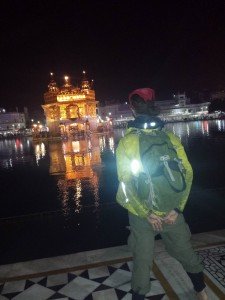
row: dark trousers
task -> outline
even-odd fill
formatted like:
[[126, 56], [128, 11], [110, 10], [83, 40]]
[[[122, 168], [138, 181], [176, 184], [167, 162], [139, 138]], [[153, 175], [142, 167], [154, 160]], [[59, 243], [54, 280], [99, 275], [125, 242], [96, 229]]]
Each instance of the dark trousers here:
[[[138, 294], [145, 295], [151, 290], [150, 273], [153, 262], [153, 255], [155, 236], [157, 234], [147, 220], [136, 216], [132, 214], [129, 214], [129, 219], [131, 231], [130, 235], [128, 239], [128, 244], [133, 254], [133, 268], [131, 286], [133, 291]], [[166, 249], [169, 254], [180, 262], [187, 273], [192, 274], [202, 273], [203, 269], [203, 266], [200, 259], [194, 251], [190, 241], [191, 234], [188, 226], [184, 219], [183, 215], [180, 213], [175, 224], [171, 225], [167, 224], [163, 224], [163, 229], [160, 233]], [[196, 287], [197, 287], [196, 280], [195, 276], [195, 281], [189, 276]]]

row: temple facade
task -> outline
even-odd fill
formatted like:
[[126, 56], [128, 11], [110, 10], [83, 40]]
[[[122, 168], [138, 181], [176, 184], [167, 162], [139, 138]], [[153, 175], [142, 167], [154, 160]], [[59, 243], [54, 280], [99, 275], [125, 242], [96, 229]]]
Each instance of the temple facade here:
[[65, 82], [63, 86], [59, 88], [51, 72], [51, 80], [48, 86], [48, 91], [44, 95], [44, 105], [42, 105], [45, 114], [47, 126], [51, 135], [62, 135], [73, 136], [73, 135], [86, 132], [88, 130], [95, 131], [98, 125], [96, 111], [98, 102], [95, 98], [95, 92], [93, 88], [93, 81], [89, 82], [86, 78], [85, 70], [83, 72], [83, 79], [80, 86], [73, 86], [70, 82], [70, 78], [67, 76], [64, 77]]

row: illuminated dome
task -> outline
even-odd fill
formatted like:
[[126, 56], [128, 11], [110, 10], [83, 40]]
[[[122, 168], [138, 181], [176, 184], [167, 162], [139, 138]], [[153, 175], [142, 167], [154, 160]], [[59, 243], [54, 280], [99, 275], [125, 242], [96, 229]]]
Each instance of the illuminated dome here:
[[69, 93], [74, 92], [72, 91], [76, 88], [70, 83], [70, 79], [69, 76], [64, 76], [65, 83], [64, 84], [60, 89], [60, 93], [66, 94]]
[[59, 91], [59, 87], [58, 89], [57, 84], [54, 79], [54, 74], [52, 73], [50, 73], [51, 79], [50, 84], [49, 82], [48, 88], [49, 92], [51, 92], [55, 93]]
[[69, 137], [76, 130], [83, 132], [87, 126], [86, 123], [87, 117], [90, 124], [88, 129], [95, 131], [97, 127], [97, 106], [98, 102], [95, 98], [95, 92], [93, 88], [93, 84], [90, 84], [86, 78], [85, 71], [83, 73], [83, 77], [81, 81], [81, 85], [75, 86], [71, 84], [69, 76], [64, 76], [64, 84], [58, 88], [53, 78], [53, 74], [51, 72], [51, 81], [48, 87], [48, 91], [44, 95], [44, 105], [41, 106], [44, 110], [46, 118], [46, 122], [49, 129], [50, 134], [59, 135], [60, 133], [64, 134], [66, 133]]

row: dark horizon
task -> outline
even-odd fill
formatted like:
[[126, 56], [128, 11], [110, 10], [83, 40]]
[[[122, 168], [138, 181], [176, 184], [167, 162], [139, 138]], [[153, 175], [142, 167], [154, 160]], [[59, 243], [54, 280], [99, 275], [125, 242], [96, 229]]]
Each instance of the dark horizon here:
[[25, 106], [31, 111], [41, 109], [43, 102], [43, 95], [47, 88], [50, 78], [49, 73], [54, 72], [58, 83], [63, 83], [64, 74], [70, 75], [73, 85], [82, 77], [82, 70], [86, 70], [89, 79], [94, 79], [97, 100], [102, 101], [116, 99], [125, 101], [129, 92], [138, 87], [150, 86], [156, 90], [156, 97], [161, 100], [171, 98], [173, 93], [184, 91], [191, 96], [196, 91], [225, 89], [225, 20], [224, 15], [225, 1], [173, 1], [169, 3], [161, 1], [152, 1], [148, 3], [133, 1], [110, 1], [106, 3], [102, 1], [93, 2], [89, 1], [47, 1], [38, 1], [34, 3], [27, 1], [6, 1], [1, 4], [2, 41], [1, 48], [1, 106], [9, 110], [18, 107], [20, 111]]

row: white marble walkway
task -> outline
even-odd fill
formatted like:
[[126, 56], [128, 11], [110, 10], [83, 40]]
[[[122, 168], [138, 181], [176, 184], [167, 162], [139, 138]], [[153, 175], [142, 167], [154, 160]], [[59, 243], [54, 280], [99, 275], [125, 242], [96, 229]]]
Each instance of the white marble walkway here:
[[[33, 299], [62, 299], [113, 300], [122, 299], [126, 300], [131, 299], [130, 288], [130, 282], [132, 267], [132, 260], [131, 253], [126, 245], [111, 248], [101, 249], [68, 255], [42, 259], [0, 266], [0, 299], [20, 299], [24, 300]], [[189, 279], [178, 262], [169, 257], [164, 248], [162, 241], [156, 241], [155, 252], [155, 263], [151, 277], [152, 289], [150, 294], [145, 296], [148, 299], [169, 299], [194, 300], [195, 296]], [[221, 245], [225, 245], [225, 230], [209, 232], [193, 235], [192, 239], [193, 245], [208, 265], [206, 269], [207, 285], [210, 300], [225, 299], [225, 266], [224, 262], [225, 254], [225, 248]]]

